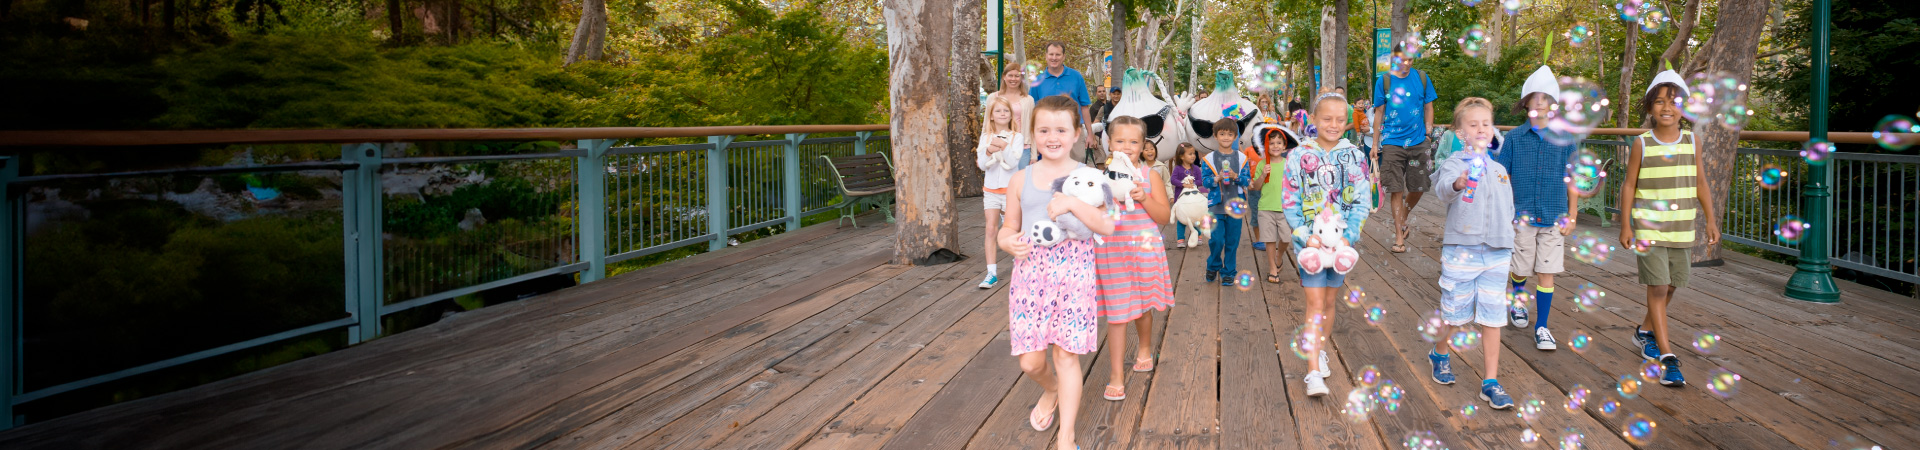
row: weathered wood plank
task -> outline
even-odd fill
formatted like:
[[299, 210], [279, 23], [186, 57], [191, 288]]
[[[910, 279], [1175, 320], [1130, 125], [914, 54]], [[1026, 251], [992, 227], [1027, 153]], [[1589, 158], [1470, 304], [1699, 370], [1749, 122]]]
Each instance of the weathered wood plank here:
[[[1299, 448], [1298, 430], [1288, 403], [1287, 390], [1298, 386], [1290, 385], [1279, 363], [1278, 347], [1267, 305], [1268, 294], [1283, 288], [1280, 284], [1265, 283], [1264, 270], [1255, 270], [1261, 274], [1258, 289], [1247, 291], [1232, 290], [1225, 295], [1220, 306], [1220, 396], [1221, 448], [1232, 449], [1265, 448]], [[1249, 251], [1242, 254], [1242, 267], [1264, 268], [1271, 251]], [[1282, 283], [1292, 277], [1283, 274]]]
[[998, 403], [1007, 396], [1022, 374], [1017, 369], [1017, 360], [1009, 354], [1010, 338], [1006, 330], [1001, 330], [994, 340], [985, 345], [949, 383], [899, 430], [895, 437], [886, 442], [884, 449], [962, 449], [986, 420]]
[[1205, 249], [1198, 250], [1197, 266], [1184, 267], [1175, 290], [1177, 306], [1168, 314], [1161, 350], [1140, 421], [1131, 444], [1133, 448], [1218, 448], [1219, 427], [1218, 415], [1219, 319], [1220, 285], [1204, 281]]

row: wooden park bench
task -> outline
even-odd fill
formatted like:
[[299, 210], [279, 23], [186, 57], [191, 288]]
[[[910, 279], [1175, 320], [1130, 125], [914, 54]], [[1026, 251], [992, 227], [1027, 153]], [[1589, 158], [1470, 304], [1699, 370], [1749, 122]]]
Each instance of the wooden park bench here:
[[836, 219], [836, 228], [842, 218], [859, 227], [854, 216], [863, 211], [862, 205], [880, 206], [889, 224], [895, 221], [891, 213], [895, 188], [894, 171], [889, 158], [884, 154], [877, 153], [836, 157], [821, 155], [835, 175], [843, 200], [835, 207], [840, 209], [840, 217]]

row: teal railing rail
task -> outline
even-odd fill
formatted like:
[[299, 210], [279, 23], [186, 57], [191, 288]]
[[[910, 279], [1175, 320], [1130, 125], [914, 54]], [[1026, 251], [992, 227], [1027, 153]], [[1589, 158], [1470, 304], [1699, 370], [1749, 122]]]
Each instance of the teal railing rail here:
[[[0, 132], [0, 238], [0, 258], [6, 258], [0, 277], [0, 400], [0, 430], [28, 422], [16, 408], [52, 397], [318, 333], [345, 331], [347, 346], [381, 337], [385, 317], [431, 304], [548, 277], [576, 277], [580, 284], [606, 278], [609, 265], [701, 244], [710, 251], [725, 248], [735, 235], [767, 229], [795, 230], [804, 218], [842, 206], [836, 183], [819, 155], [839, 156], [890, 151], [884, 125], [826, 125], [812, 126], [470, 130], [268, 130], [151, 132]], [[341, 308], [311, 316], [304, 323], [258, 333], [237, 342], [213, 342], [184, 354], [156, 355], [136, 364], [107, 367], [96, 364], [28, 377], [29, 364], [61, 365], [60, 355], [31, 355], [23, 332], [30, 320], [27, 280], [38, 268], [28, 268], [29, 222], [54, 219], [29, 217], [33, 202], [57, 202], [61, 186], [145, 186], [133, 180], [161, 180], [150, 185], [205, 185], [185, 195], [157, 191], [144, 196], [173, 199], [216, 191], [214, 177], [245, 176], [254, 201], [283, 193], [253, 185], [262, 177], [324, 178], [327, 192], [305, 194], [304, 204], [338, 208]], [[26, 168], [34, 154], [68, 154], [120, 147], [151, 147], [153, 151], [314, 143], [339, 145], [339, 159], [271, 164], [231, 163], [227, 165], [103, 173], [33, 174]], [[416, 144], [460, 141], [536, 143], [516, 147], [520, 151], [424, 157]], [[631, 146], [620, 142], [705, 139], [695, 143]], [[774, 136], [774, 140], [736, 140], [748, 136]]]

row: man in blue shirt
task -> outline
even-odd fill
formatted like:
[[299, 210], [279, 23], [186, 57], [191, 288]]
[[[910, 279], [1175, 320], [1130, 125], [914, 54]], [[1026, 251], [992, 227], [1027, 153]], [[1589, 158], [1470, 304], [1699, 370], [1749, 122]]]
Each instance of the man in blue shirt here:
[[[1537, 315], [1531, 321], [1537, 350], [1556, 350], [1557, 345], [1547, 325], [1555, 290], [1554, 275], [1564, 271], [1565, 237], [1574, 231], [1580, 191], [1565, 179], [1567, 166], [1579, 145], [1557, 145], [1544, 139], [1539, 133], [1553, 113], [1551, 106], [1560, 89], [1549, 67], [1541, 66], [1523, 85], [1523, 95], [1514, 108], [1514, 112], [1526, 114], [1529, 120], [1508, 133], [1501, 150], [1493, 159], [1509, 170], [1512, 183], [1516, 217], [1515, 244], [1510, 269], [1511, 291], [1523, 293], [1528, 278], [1539, 275], [1533, 299], [1538, 307]], [[1530, 322], [1526, 305], [1517, 302], [1509, 309], [1509, 316], [1515, 327], [1526, 328]]]
[[[1081, 108], [1080, 115], [1082, 134], [1071, 148], [1087, 148], [1087, 144], [1092, 142], [1088, 125], [1090, 100], [1086, 81], [1077, 70], [1065, 66], [1064, 44], [1057, 41], [1047, 43], [1045, 57], [1047, 68], [1038, 75], [1039, 84], [1030, 91], [1036, 100], [1055, 95], [1066, 95], [1073, 99]], [[1088, 151], [1085, 158], [1088, 163], [1096, 161], [1092, 152]], [[1026, 155], [1023, 159], [1022, 167], [1033, 160], [1032, 155]]]
[[[1398, 64], [1374, 86], [1374, 116], [1380, 125], [1374, 130], [1374, 140], [1379, 143], [1379, 151], [1374, 152], [1381, 187], [1388, 195], [1395, 226], [1395, 241], [1390, 250], [1397, 253], [1406, 251], [1405, 241], [1409, 234], [1406, 221], [1410, 209], [1430, 187], [1429, 175], [1433, 165], [1431, 147], [1427, 135], [1434, 119], [1432, 102], [1437, 101], [1437, 95], [1428, 76], [1402, 62]], [[1393, 59], [1402, 60], [1401, 48], [1393, 48]]]

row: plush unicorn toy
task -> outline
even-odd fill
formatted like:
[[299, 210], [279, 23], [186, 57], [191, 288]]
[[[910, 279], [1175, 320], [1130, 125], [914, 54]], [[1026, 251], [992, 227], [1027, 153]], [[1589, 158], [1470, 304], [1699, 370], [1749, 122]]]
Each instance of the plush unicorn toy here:
[[[1053, 192], [1063, 193], [1097, 208], [1106, 206], [1114, 197], [1104, 172], [1088, 167], [1080, 167], [1054, 183]], [[1105, 242], [1072, 213], [1064, 213], [1049, 220], [1036, 221], [1028, 231], [1032, 243], [1039, 246], [1047, 247], [1069, 239], [1092, 239], [1097, 243]]]
[[1312, 229], [1309, 240], [1317, 239], [1321, 247], [1302, 246], [1296, 256], [1301, 269], [1308, 273], [1316, 273], [1329, 268], [1340, 274], [1347, 274], [1358, 262], [1358, 252], [1351, 247], [1340, 243], [1347, 224], [1332, 208], [1322, 209], [1311, 225]]

